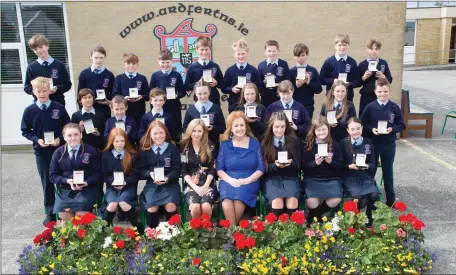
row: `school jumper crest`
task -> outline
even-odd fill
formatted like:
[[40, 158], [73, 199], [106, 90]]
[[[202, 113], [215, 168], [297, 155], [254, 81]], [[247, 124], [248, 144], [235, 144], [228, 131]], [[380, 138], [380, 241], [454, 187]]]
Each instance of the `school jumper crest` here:
[[[154, 34], [160, 41], [160, 50], [167, 49], [172, 52], [173, 56], [172, 65], [173, 70], [180, 73], [184, 81], [187, 69], [191, 64], [199, 59], [199, 56], [196, 50], [196, 40], [198, 36], [207, 36], [211, 38], [216, 34], [217, 30], [216, 26], [212, 24], [208, 24], [204, 27], [206, 32], [200, 32], [193, 29], [191, 25], [193, 18], [188, 18], [183, 21], [170, 33], [165, 33], [165, 27], [161, 25], [156, 26], [154, 29]], [[212, 53], [210, 53], [209, 59], [212, 60]]]

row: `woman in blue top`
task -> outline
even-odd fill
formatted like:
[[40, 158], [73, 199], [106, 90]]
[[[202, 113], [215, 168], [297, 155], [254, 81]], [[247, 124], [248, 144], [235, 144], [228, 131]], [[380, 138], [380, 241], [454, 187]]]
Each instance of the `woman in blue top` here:
[[221, 144], [216, 163], [217, 173], [220, 179], [219, 191], [223, 209], [226, 218], [233, 224], [238, 224], [245, 209], [245, 205], [251, 207], [255, 207], [257, 195], [259, 187], [259, 178], [262, 176], [265, 169], [261, 151], [261, 145], [253, 136], [250, 129], [248, 121], [244, 113], [240, 111], [235, 111], [230, 114], [227, 119], [227, 128], [221, 137]]

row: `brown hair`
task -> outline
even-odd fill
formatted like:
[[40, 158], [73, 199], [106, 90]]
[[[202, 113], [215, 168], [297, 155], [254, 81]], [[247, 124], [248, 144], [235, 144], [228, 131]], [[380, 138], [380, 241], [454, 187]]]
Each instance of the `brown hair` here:
[[188, 125], [183, 137], [179, 144], [181, 147], [182, 151], [186, 156], [188, 160], [188, 148], [192, 143], [192, 139], [191, 135], [195, 127], [199, 125], [203, 128], [203, 134], [200, 142], [200, 146], [199, 155], [202, 162], [210, 162], [212, 158], [212, 153], [210, 147], [209, 148], [208, 130], [204, 123], [202, 119], [193, 119]]
[[127, 109], [128, 105], [128, 102], [124, 97], [120, 95], [117, 95], [113, 97], [111, 101], [110, 105], [112, 108], [114, 103], [119, 104], [123, 103]]
[[388, 86], [390, 89], [390, 82], [385, 78], [380, 78], [376, 80], [375, 83], [375, 88], [384, 86]]
[[270, 47], [274, 46], [278, 49], [276, 50], [279, 50], [279, 43], [275, 40], [267, 40], [265, 43], [264, 50], [265, 48], [265, 51], [268, 46]]
[[234, 42], [233, 41], [232, 47], [233, 51], [235, 51], [239, 49], [244, 49], [247, 53], [249, 52], [249, 48], [247, 42], [242, 38], [238, 40]]
[[316, 139], [316, 135], [315, 133], [316, 129], [322, 126], [326, 126], [328, 129], [328, 134], [324, 142], [328, 144], [328, 151], [331, 152], [332, 150], [332, 140], [330, 132], [330, 127], [327, 120], [325, 116], [320, 116], [312, 120], [311, 127], [308, 132], [306, 138], [305, 143], [305, 150], [308, 151], [312, 151], [314, 143]]
[[379, 49], [381, 49], [382, 45], [380, 41], [373, 37], [372, 37], [368, 39], [366, 46], [368, 49], [372, 49], [373, 46], [375, 46]]
[[144, 151], [149, 150], [151, 149], [153, 144], [151, 136], [151, 132], [153, 128], [158, 127], [162, 128], [165, 132], [165, 141], [169, 143], [172, 143], [171, 138], [169, 132], [167, 128], [162, 122], [158, 120], [155, 120], [150, 123], [148, 128], [145, 134], [141, 139], [140, 142], [141, 150]]
[[113, 143], [116, 137], [119, 136], [123, 137], [125, 142], [124, 149], [124, 156], [121, 162], [122, 169], [126, 175], [131, 175], [133, 172], [133, 161], [135, 157], [136, 151], [132, 145], [130, 143], [128, 138], [128, 134], [123, 129], [119, 128], [113, 128], [110, 133], [108, 137], [106, 146], [103, 151], [104, 152], [111, 151], [114, 147]]
[[200, 80], [196, 82], [195, 83], [193, 88], [193, 92], [196, 97], [196, 89], [199, 87], [206, 87], [208, 89], [209, 95], [211, 91], [211, 86], [210, 88], [209, 84], [205, 83], [201, 80]]
[[91, 89], [87, 88], [85, 88], [81, 89], [78, 93], [78, 102], [82, 103], [81, 102], [82, 98], [85, 96], [90, 95], [88, 94], [92, 95], [93, 98], [95, 98], [95, 94], [94, 93]]
[[105, 48], [99, 45], [96, 45], [96, 46], [92, 48], [90, 52], [90, 56], [94, 55], [92, 54], [96, 52], [103, 54], [105, 56], [107, 55], [106, 52]]
[[335, 110], [334, 103], [335, 97], [333, 93], [338, 86], [344, 86], [344, 87], [346, 91], [346, 95], [342, 103], [342, 108], [341, 112], [335, 117], [338, 119], [342, 117], [347, 113], [348, 109], [347, 98], [348, 92], [346, 84], [341, 80], [337, 80], [336, 78], [333, 83], [329, 92], [327, 95], [325, 107], [326, 113], [331, 110]]
[[123, 56], [123, 63], [127, 63], [127, 64], [131, 63], [134, 64], [138, 64], [139, 62], [139, 57], [132, 53], [125, 53]]
[[37, 77], [31, 81], [32, 87], [34, 89], [38, 89], [40, 88], [50, 90], [50, 82], [48, 78], [42, 77]]
[[336, 44], [340, 42], [341, 43], [350, 44], [350, 42], [349, 35], [347, 34], [339, 34], [335, 36], [334, 44]]
[[240, 97], [238, 104], [238, 106], [243, 106], [246, 102], [244, 95], [246, 89], [254, 89], [256, 95], [255, 102], [255, 103], [260, 104], [260, 97], [258, 88], [255, 83], [251, 82], [247, 83], [246, 83], [241, 90]]
[[160, 50], [158, 54], [158, 60], [172, 60], [173, 56], [173, 55], [169, 50], [165, 49], [166, 50]]
[[49, 46], [49, 42], [47, 38], [43, 35], [41, 34], [37, 34], [35, 35], [34, 35], [29, 39], [28, 44], [29, 48], [32, 49], [32, 50], [42, 46]]
[[150, 91], [149, 96], [150, 99], [160, 96], [163, 96], [166, 102], [166, 94], [161, 88], [155, 87], [157, 88], [154, 88]]
[[239, 119], [237, 118], [242, 118], [245, 124], [246, 131], [245, 135], [250, 137], [255, 138], [251, 131], [247, 118], [244, 112], [240, 111], [233, 111], [229, 115], [228, 114], [226, 126], [227, 125], [225, 132], [220, 135], [220, 141], [226, 141], [230, 139], [231, 135], [231, 131], [233, 124], [234, 120]]
[[[62, 130], [62, 134], [64, 137], [66, 130], [71, 129], [77, 129], [81, 135], [81, 141], [80, 139], [81, 148], [81, 152], [84, 153], [84, 144], [82, 140], [82, 129], [78, 124], [70, 122], [65, 125]], [[60, 162], [68, 149], [68, 143], [66, 143], [62, 146], [64, 146], [64, 150], [62, 154], [62, 155], [58, 161]]]
[[206, 36], [199, 36], [196, 40], [196, 47], [197, 49], [201, 47], [207, 47], [212, 48], [212, 42], [210, 37]]
[[309, 49], [308, 46], [302, 43], [299, 43], [295, 45], [293, 51], [294, 56], [299, 56], [304, 53], [305, 54], [307, 55], [309, 53]]
[[277, 88], [277, 93], [283, 93], [290, 92], [288, 91], [294, 92], [294, 87], [290, 80], [284, 80], [280, 82]]

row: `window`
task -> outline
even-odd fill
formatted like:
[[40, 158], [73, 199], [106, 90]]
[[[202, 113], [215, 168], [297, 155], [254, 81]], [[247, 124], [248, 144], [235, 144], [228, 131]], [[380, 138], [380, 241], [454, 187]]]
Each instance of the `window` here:
[[3, 3], [1, 6], [1, 39], [2, 43], [16, 43], [20, 42], [20, 37], [17, 17], [16, 6], [14, 3]]
[[20, 64], [21, 64], [19, 50], [17, 49], [1, 49], [1, 84], [22, 84], [22, 74]]
[[404, 46], [414, 46], [415, 42], [415, 34], [416, 22], [414, 21], [408, 21], [410, 22], [406, 22], [405, 29], [405, 39]]

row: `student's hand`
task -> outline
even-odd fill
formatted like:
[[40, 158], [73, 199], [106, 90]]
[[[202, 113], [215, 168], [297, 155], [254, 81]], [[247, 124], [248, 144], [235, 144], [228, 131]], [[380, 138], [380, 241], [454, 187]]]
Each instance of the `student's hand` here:
[[392, 131], [392, 127], [388, 127], [387, 130], [387, 134], [390, 134]]
[[200, 196], [202, 196], [202, 187], [195, 185], [197, 186], [192, 187], [193, 190]]
[[128, 101], [131, 102], [137, 102], [141, 100], [142, 98], [141, 94], [140, 96], [139, 94], [138, 98], [130, 98], [129, 96]]
[[73, 179], [67, 179], [66, 183], [67, 181], [67, 184], [72, 185], [74, 181]]
[[374, 135], [379, 135], [378, 130], [377, 128], [373, 128], [372, 131]]
[[58, 147], [60, 144], [60, 138], [56, 138], [54, 141], [54, 144], [51, 146]]
[[317, 153], [315, 156], [315, 161], [317, 165], [319, 165], [323, 162], [324, 158], [325, 157], [320, 157]]
[[91, 133], [96, 136], [100, 136], [100, 134], [97, 128], [94, 128], [93, 132]]
[[207, 126], [208, 131], [212, 131], [213, 127], [214, 126], [211, 125]]
[[383, 72], [379, 71], [376, 72], [376, 76], [379, 80], [381, 78], [386, 79], [386, 77]]
[[336, 123], [334, 124], [330, 124], [330, 127], [334, 128], [337, 127], [338, 124]]
[[309, 85], [312, 78], [312, 74], [310, 72], [306, 72], [306, 79], [304, 80], [306, 80], [305, 84]]
[[209, 84], [210, 87], [216, 87], [218, 83], [214, 78], [212, 78], [212, 82], [210, 83]]
[[154, 180], [154, 172], [150, 172], [150, 174], [149, 174], [152, 180]]
[[296, 79], [296, 84], [297, 88], [299, 88], [303, 86], [306, 82], [306, 79]]
[[255, 118], [251, 118], [247, 117], [247, 121], [250, 123], [252, 123], [256, 122], [258, 118], [257, 117]]
[[354, 170], [359, 170], [359, 167], [356, 166], [356, 164], [350, 164], [348, 167], [349, 169]]
[[363, 82], [364, 81], [372, 75], [372, 72], [371, 72], [367, 70], [362, 77]]
[[57, 87], [55, 86], [51, 89], [50, 94], [55, 94], [57, 90]]
[[358, 169], [362, 170], [366, 170], [370, 167], [369, 166], [367, 163], [365, 167], [361, 167]]
[[327, 157], [324, 158], [324, 159], [329, 165], [332, 161], [333, 154], [331, 153], [329, 153]]
[[290, 125], [293, 130], [297, 131], [298, 129], [296, 125], [295, 126], [294, 122], [291, 122], [291, 125]]
[[232, 88], [232, 92], [235, 94], [236, 94], [240, 93], [241, 89], [235, 86]]
[[48, 147], [49, 145], [50, 144], [45, 144], [45, 143], [43, 139], [39, 139], [38, 142], [39, 145], [44, 148], [44, 147]]
[[122, 186], [115, 186], [113, 187], [117, 190], [122, 190], [124, 187], [124, 185], [120, 185]]

